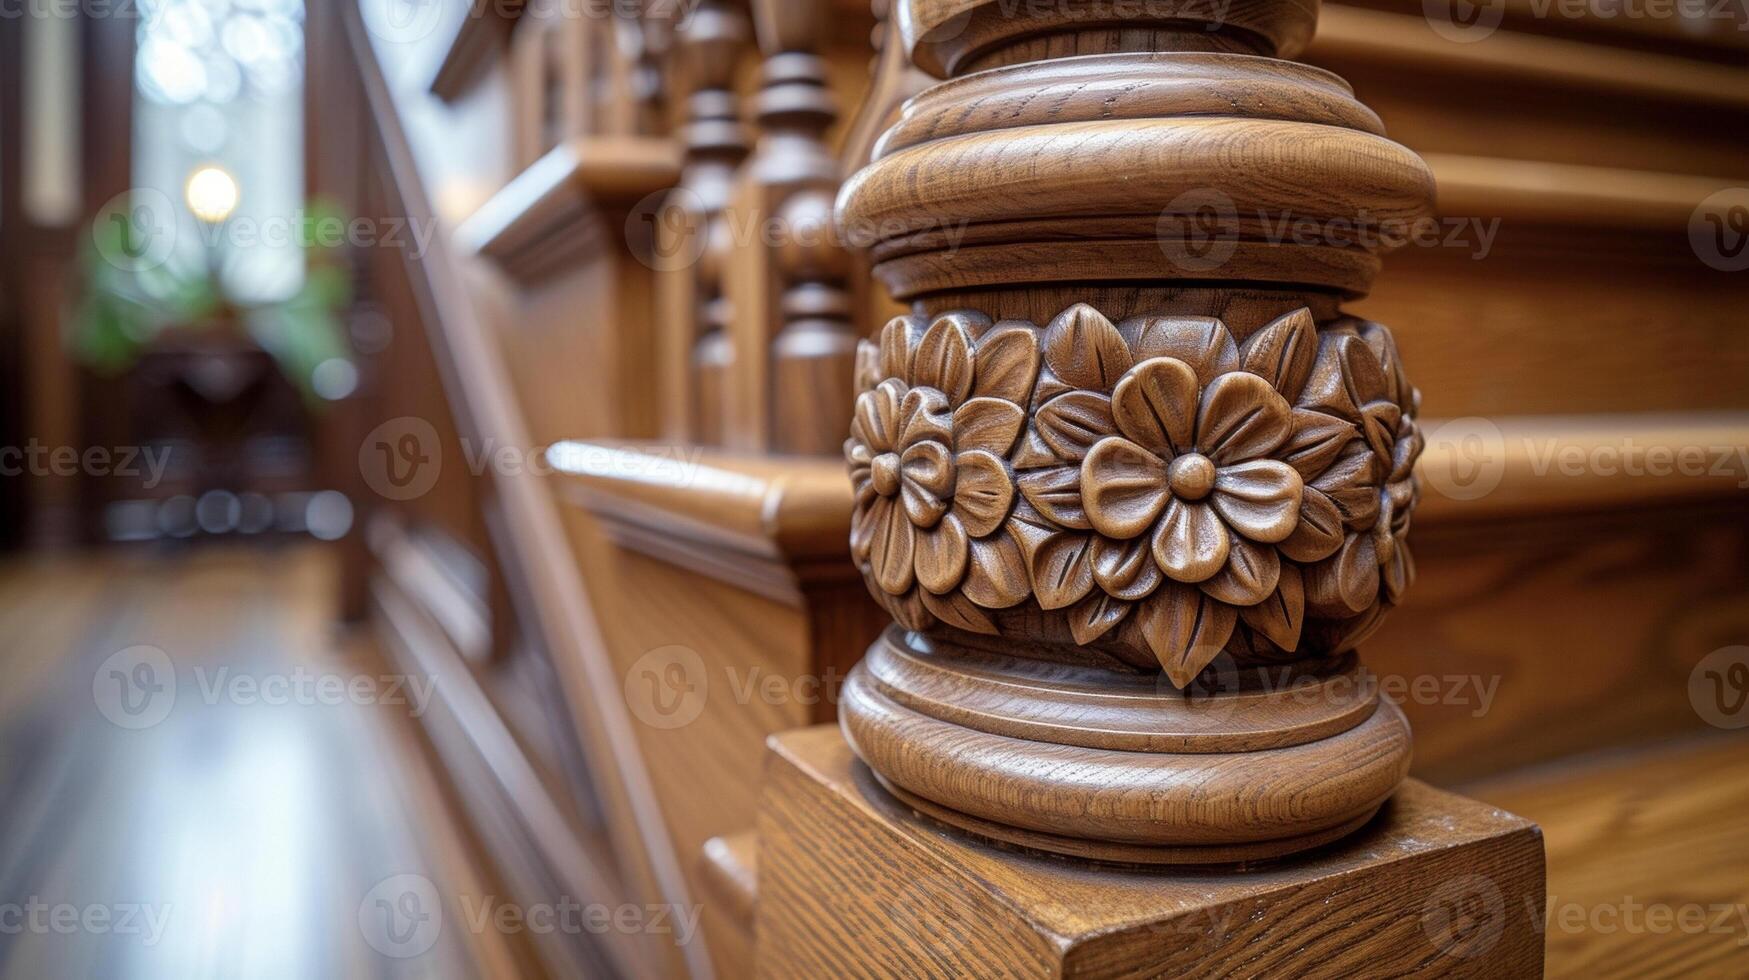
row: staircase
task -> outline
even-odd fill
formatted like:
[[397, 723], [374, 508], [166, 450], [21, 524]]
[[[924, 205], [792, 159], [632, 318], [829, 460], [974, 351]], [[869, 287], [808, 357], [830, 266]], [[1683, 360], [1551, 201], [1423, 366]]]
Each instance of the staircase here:
[[[402, 670], [442, 678], [424, 732], [492, 872], [523, 901], [704, 911], [697, 938], [642, 925], [514, 937], [550, 975], [1481, 975], [1734, 976], [1749, 962], [1749, 831], [1740, 814], [1749, 664], [1749, 470], [1749, 336], [1725, 232], [1748, 183], [1749, 36], [1720, 21], [1704, 29], [1490, 6], [1472, 23], [1394, 3], [1177, 5], [1170, 16], [1103, 3], [1008, 7], [990, 0], [882, 0], [699, 0], [683, 17], [650, 0], [631, 15], [538, 2], [437, 7], [312, 2], [307, 118], [311, 182], [359, 216], [435, 231], [427, 245], [360, 249], [359, 274], [395, 329], [378, 365], [380, 417], [362, 426], [373, 615]], [[1236, 636], [1149, 670], [1173, 616], [1103, 606], [1072, 622], [1029, 562], [1003, 606], [948, 589], [886, 589], [852, 522], [870, 511], [845, 474], [854, 405], [900, 362], [951, 389], [954, 335], [984, 364], [1011, 321], [1030, 321], [1056, 388], [1027, 377], [1012, 397], [1029, 433], [1049, 428], [1044, 401], [1116, 383], [1063, 366], [1101, 361], [1129, 317], [1218, 318], [1239, 358], [1301, 309], [1313, 344], [1342, 334], [1345, 316], [1388, 325], [1389, 440], [1423, 439], [1417, 499], [1397, 501], [1414, 559], [1356, 609], [1308, 570], [1303, 625], [1244, 618]], [[1240, 679], [1297, 660], [1326, 687], [1366, 678], [1340, 717], [1261, 697]], [[1135, 834], [1094, 827], [1104, 798], [1055, 774], [1098, 757], [1134, 778]], [[1154, 742], [1162, 716], [1206, 726], [1197, 686], [1224, 714], [1193, 751]], [[1207, 788], [1197, 751], [1235, 760], [1226, 796]], [[1328, 806], [1320, 826], [1267, 827], [1272, 801], [1297, 814]], [[1364, 786], [1350, 741], [1364, 738], [1381, 782]], [[1193, 840], [1160, 812], [1215, 814]], [[1049, 469], [1018, 441], [1006, 459], [1017, 474]], [[1349, 363], [1305, 370], [1357, 390]], [[994, 745], [982, 776], [959, 749]], [[907, 311], [919, 317], [910, 340], [885, 325]], [[1102, 733], [1065, 748], [1055, 727]]]

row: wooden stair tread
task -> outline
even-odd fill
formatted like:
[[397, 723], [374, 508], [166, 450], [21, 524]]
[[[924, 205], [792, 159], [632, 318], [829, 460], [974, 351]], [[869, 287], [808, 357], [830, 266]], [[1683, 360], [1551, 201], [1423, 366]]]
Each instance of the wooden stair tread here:
[[[1544, 831], [1548, 871], [1547, 970], [1548, 977], [1647, 976], [1740, 976], [1749, 962], [1749, 761], [1749, 738], [1721, 736], [1687, 740], [1538, 770], [1466, 787], [1470, 794], [1538, 823]], [[1704, 925], [1696, 921], [1689, 905], [1704, 909]]]

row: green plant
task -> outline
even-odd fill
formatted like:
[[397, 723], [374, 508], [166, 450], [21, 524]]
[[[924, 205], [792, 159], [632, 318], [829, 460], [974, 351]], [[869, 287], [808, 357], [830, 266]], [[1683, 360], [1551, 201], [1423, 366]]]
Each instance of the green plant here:
[[297, 240], [305, 261], [305, 274], [299, 289], [286, 299], [263, 303], [246, 302], [228, 293], [215, 261], [191, 270], [170, 262], [143, 269], [127, 269], [104, 258], [125, 253], [122, 239], [128, 232], [124, 222], [97, 222], [81, 257], [81, 284], [71, 319], [68, 344], [75, 359], [103, 375], [125, 372], [163, 332], [173, 329], [240, 329], [273, 358], [283, 375], [316, 403], [311, 379], [318, 364], [350, 355], [341, 315], [351, 300], [350, 275], [318, 229], [346, 223], [337, 208], [318, 198], [306, 208]]

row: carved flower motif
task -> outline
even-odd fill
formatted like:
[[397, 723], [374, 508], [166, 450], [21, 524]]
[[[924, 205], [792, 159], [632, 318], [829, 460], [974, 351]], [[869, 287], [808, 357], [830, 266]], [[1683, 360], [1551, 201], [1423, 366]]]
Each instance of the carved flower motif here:
[[1168, 578], [1185, 583], [1209, 583], [1205, 590], [1234, 605], [1253, 605], [1267, 597], [1279, 581], [1280, 559], [1273, 545], [1287, 538], [1295, 529], [1302, 492], [1302, 477], [1289, 465], [1268, 457], [1291, 437], [1291, 408], [1262, 377], [1237, 371], [1220, 374], [1204, 390], [1191, 366], [1167, 356], [1136, 364], [1117, 384], [1110, 404], [1118, 432], [1093, 444], [1081, 464], [1084, 504], [1089, 523], [1103, 536], [1099, 548], [1122, 548], [1121, 541], [1147, 533], [1153, 558]]
[[945, 393], [930, 387], [907, 388], [899, 379], [888, 379], [859, 397], [848, 452], [859, 517], [852, 531], [853, 554], [870, 562], [876, 582], [891, 595], [904, 594], [916, 580], [932, 592], [944, 593], [958, 585], [967, 568], [969, 538], [987, 536], [998, 528], [1013, 502], [1014, 487], [1001, 456], [1018, 432], [1022, 420], [1019, 408], [1004, 402], [1005, 409], [987, 409], [974, 401], [960, 407], [968, 415], [984, 410], [1008, 416], [991, 427], [956, 426]]
[[1025, 328], [992, 328], [989, 319], [967, 314], [947, 314], [924, 326], [921, 318], [899, 317], [885, 327], [879, 348], [864, 341], [858, 353], [859, 398], [845, 450], [855, 491], [851, 552], [880, 592], [876, 593], [905, 625], [920, 629], [936, 616], [968, 629], [996, 631], [973, 603], [999, 609], [1022, 601], [1031, 591], [1012, 556], [1017, 548], [1002, 529], [1016, 495], [1006, 456], [1020, 436], [1038, 361], [1036, 338]]
[[1343, 649], [1360, 641], [1382, 622], [1382, 612], [1397, 603], [1414, 578], [1414, 564], [1406, 541], [1410, 513], [1420, 497], [1413, 469], [1425, 442], [1414, 420], [1419, 396], [1403, 374], [1392, 335], [1383, 325], [1349, 318], [1329, 327], [1319, 349], [1320, 379], [1341, 379], [1307, 387], [1306, 404], [1316, 410], [1353, 422], [1364, 437], [1333, 470], [1344, 474], [1344, 484], [1331, 486], [1331, 502], [1342, 515], [1342, 543], [1331, 555], [1306, 569], [1307, 601], [1317, 615], [1341, 622], [1326, 642]]
[[909, 629], [941, 623], [998, 636], [1009, 628], [1043, 639], [1090, 645], [1141, 668], [1156, 663], [1184, 687], [1223, 649], [1246, 661], [1348, 650], [1376, 628], [1414, 576], [1404, 537], [1418, 492], [1412, 469], [1423, 441], [1414, 421], [1416, 394], [1402, 373], [1391, 334], [1379, 325], [1346, 318], [1319, 330], [1306, 308], [1280, 316], [1237, 343], [1222, 321], [1207, 317], [1141, 316], [1115, 325], [1088, 305], [1076, 304], [1042, 327], [956, 312], [934, 318], [898, 317], [857, 354], [858, 404], [846, 453], [857, 495], [851, 547], [876, 597]]
[[1302, 490], [1307, 477], [1318, 476], [1356, 429], [1327, 416], [1304, 417], [1290, 406], [1312, 371], [1317, 345], [1315, 326], [1306, 310], [1282, 316], [1239, 345], [1219, 320], [1197, 317], [1139, 317], [1115, 326], [1091, 308], [1078, 304], [1046, 327], [1040, 406], [1015, 462], [1024, 499], [1038, 518], [1031, 567], [1041, 607], [1067, 609], [1074, 640], [1087, 644], [1122, 623], [1178, 684], [1185, 684], [1223, 648], [1240, 620], [1288, 650], [1297, 643], [1305, 609], [1299, 569], [1282, 558], [1322, 559], [1341, 545], [1340, 518], [1312, 514], [1327, 530], [1303, 530]]

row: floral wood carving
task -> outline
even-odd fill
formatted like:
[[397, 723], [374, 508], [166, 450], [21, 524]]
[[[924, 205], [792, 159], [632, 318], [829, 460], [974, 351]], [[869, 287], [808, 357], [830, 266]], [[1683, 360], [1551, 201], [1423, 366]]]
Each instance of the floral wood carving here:
[[851, 547], [872, 592], [908, 630], [945, 625], [979, 633], [1073, 644], [1143, 669], [1161, 668], [1181, 688], [1224, 650], [1242, 664], [1348, 651], [1372, 632], [1414, 578], [1405, 536], [1419, 492], [1412, 467], [1423, 446], [1415, 421], [1417, 399], [1386, 327], [1347, 316], [1320, 328], [1303, 308], [1253, 330], [1241, 344], [1219, 319], [1189, 316], [1140, 316], [1115, 325], [1090, 306], [1077, 303], [1041, 327], [963, 311], [896, 318], [858, 351], [856, 409], [845, 451], [856, 493]]

